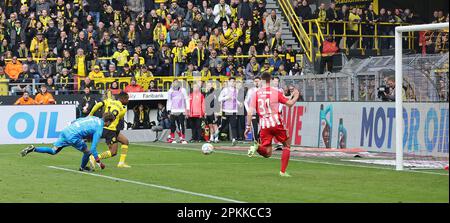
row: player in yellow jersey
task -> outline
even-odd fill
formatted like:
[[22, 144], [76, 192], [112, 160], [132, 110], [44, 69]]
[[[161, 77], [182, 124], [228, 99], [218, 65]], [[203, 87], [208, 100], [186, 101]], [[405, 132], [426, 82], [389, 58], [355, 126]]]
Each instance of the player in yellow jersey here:
[[100, 159], [106, 159], [114, 156], [117, 154], [118, 146], [118, 142], [122, 143], [121, 144], [121, 154], [119, 162], [117, 166], [120, 167], [131, 167], [125, 163], [125, 161], [127, 154], [129, 142], [127, 138], [119, 132], [123, 127], [124, 123], [123, 119], [127, 111], [126, 107], [125, 107], [128, 103], [129, 97], [126, 92], [122, 92], [117, 95], [118, 100], [115, 100], [109, 97], [101, 102], [97, 103], [92, 109], [89, 115], [91, 116], [98, 110], [102, 108], [104, 112], [110, 112], [115, 116], [115, 120], [108, 126], [104, 128], [102, 136], [105, 140], [108, 146], [108, 151], [103, 152], [99, 156]]

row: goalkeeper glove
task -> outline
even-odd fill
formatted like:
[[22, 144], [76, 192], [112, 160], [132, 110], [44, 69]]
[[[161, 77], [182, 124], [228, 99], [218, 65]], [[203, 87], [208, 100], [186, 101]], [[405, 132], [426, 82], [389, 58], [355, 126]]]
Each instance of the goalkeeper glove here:
[[96, 160], [98, 166], [102, 169], [106, 168], [105, 167], [105, 164], [102, 163], [98, 157]]

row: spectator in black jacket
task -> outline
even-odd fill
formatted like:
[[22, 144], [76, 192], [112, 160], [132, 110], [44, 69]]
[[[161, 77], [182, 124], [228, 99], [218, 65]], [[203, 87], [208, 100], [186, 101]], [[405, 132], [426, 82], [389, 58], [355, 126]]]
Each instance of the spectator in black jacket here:
[[26, 33], [25, 28], [23, 28], [21, 23], [20, 20], [16, 20], [14, 24], [14, 27], [11, 27], [9, 31], [10, 44], [10, 48], [14, 51], [19, 47], [19, 43], [26, 40]]
[[206, 22], [203, 17], [199, 12], [195, 17], [192, 23], [193, 31], [201, 34], [205, 33], [207, 27], [206, 26]]
[[203, 45], [203, 42], [198, 42], [198, 44], [196, 48], [193, 51], [191, 55], [191, 62], [194, 66], [195, 69], [198, 70], [202, 67], [208, 64], [208, 60], [209, 56], [208, 50], [205, 49]]
[[103, 10], [102, 1], [98, 0], [86, 0], [88, 4], [87, 5], [87, 6], [89, 10], [87, 10], [92, 17], [93, 17], [97, 25], [100, 20], [100, 12]]
[[48, 27], [44, 33], [44, 35], [47, 39], [49, 50], [50, 55], [54, 55], [53, 49], [54, 50], [57, 46], [58, 39], [59, 33], [59, 31], [57, 27], [56, 28], [53, 20], [50, 20], [48, 23]]
[[144, 106], [145, 105], [141, 104], [138, 106], [133, 107], [134, 115], [133, 129], [149, 129], [150, 127], [149, 111], [148, 107]]
[[75, 40], [74, 45], [75, 49], [79, 49], [79, 48], [83, 49], [84, 52], [91, 52], [92, 48], [89, 42], [88, 38], [86, 38], [86, 35], [84, 31], [80, 31], [78, 34], [78, 38]]
[[241, 4], [238, 7], [238, 13], [237, 17], [238, 19], [242, 18], [247, 21], [252, 19], [252, 10], [250, 4], [248, 0], [243, 0]]
[[59, 38], [58, 38], [56, 43], [57, 51], [57, 56], [62, 58], [64, 50], [71, 51], [72, 49], [73, 44], [72, 42], [67, 35], [66, 30], [65, 32], [64, 30], [59, 33]]
[[158, 110], [157, 115], [158, 125], [162, 127], [164, 129], [169, 129], [170, 127], [169, 113], [167, 112], [166, 108], [162, 103], [158, 103]]
[[115, 50], [115, 45], [116, 45], [113, 39], [111, 39], [110, 34], [109, 32], [104, 32], [103, 36], [100, 41], [100, 48], [99, 46], [100, 51], [100, 55], [103, 57], [110, 57], [114, 54]]
[[[375, 26], [374, 25], [377, 21], [377, 16], [373, 9], [373, 4], [370, 4], [366, 13], [365, 14], [365, 21], [368, 23], [362, 27], [364, 27], [364, 32], [363, 34], [369, 35], [373, 35], [374, 33]], [[366, 49], [372, 49], [374, 46], [374, 39], [372, 38], [364, 38], [363, 44]]]
[[301, 21], [311, 19], [313, 17], [312, 10], [307, 1], [308, 0], [303, 0], [302, 3], [303, 4], [299, 7], [298, 14], [299, 12], [298, 16], [299, 16]]
[[[348, 21], [349, 12], [348, 7], [347, 5], [343, 5], [340, 10], [337, 11], [337, 21], [339, 22], [343, 22]], [[335, 34], [339, 35], [343, 35], [344, 25], [343, 23], [338, 23], [335, 27]], [[338, 48], [339, 47], [342, 37], [336, 37], [335, 40], [337, 44]]]
[[153, 28], [151, 24], [151, 22], [145, 22], [145, 26], [140, 28], [141, 43], [147, 46], [153, 43]]
[[95, 104], [95, 99], [92, 97], [90, 88], [89, 87], [85, 87], [84, 90], [84, 94], [82, 99], [79, 105], [79, 117], [84, 117], [88, 116], [90, 112]]
[[153, 74], [159, 73], [160, 69], [161, 69], [159, 66], [160, 63], [158, 55], [154, 52], [154, 48], [153, 45], [150, 45], [147, 49], [147, 50], [144, 56], [146, 64], [146, 65]]
[[333, 35], [333, 34], [335, 30], [338, 26], [340, 24], [333, 23], [336, 22], [338, 19], [338, 11], [335, 6], [337, 5], [333, 2], [331, 2], [328, 9], [326, 11], [326, 21], [330, 22], [329, 25], [329, 35]]
[[[386, 12], [385, 8], [381, 8], [379, 14], [378, 18], [378, 22], [383, 23], [387, 23], [389, 22], [389, 18]], [[378, 25], [378, 35], [384, 36], [389, 35], [389, 30], [387, 26], [385, 25]], [[386, 38], [379, 38], [379, 47], [382, 49], [386, 49], [390, 46], [388, 46], [388, 42]]]
[[81, 86], [80, 89], [82, 89], [89, 88], [91, 92], [96, 90], [95, 87], [94, 83], [91, 81], [89, 77], [87, 77], [81, 82]]
[[106, 72], [105, 77], [119, 77], [119, 73], [116, 69], [116, 66], [113, 64], [109, 64], [108, 68], [108, 72]]
[[27, 58], [29, 54], [31, 57], [31, 52], [29, 50], [26, 46], [26, 43], [23, 41], [21, 41], [19, 45], [19, 48], [18, 49], [14, 51], [16, 57], [19, 58]]

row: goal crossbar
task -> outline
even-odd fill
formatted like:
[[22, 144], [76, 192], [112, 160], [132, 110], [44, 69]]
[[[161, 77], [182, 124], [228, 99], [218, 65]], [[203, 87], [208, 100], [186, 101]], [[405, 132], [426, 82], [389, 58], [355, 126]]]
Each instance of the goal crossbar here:
[[434, 23], [432, 24], [415, 25], [407, 26], [399, 26], [395, 28], [395, 106], [396, 114], [395, 112], [396, 130], [396, 170], [403, 170], [403, 111], [402, 91], [403, 81], [402, 60], [403, 62], [402, 53], [402, 32], [423, 31], [429, 30], [448, 29], [449, 27], [449, 23]]

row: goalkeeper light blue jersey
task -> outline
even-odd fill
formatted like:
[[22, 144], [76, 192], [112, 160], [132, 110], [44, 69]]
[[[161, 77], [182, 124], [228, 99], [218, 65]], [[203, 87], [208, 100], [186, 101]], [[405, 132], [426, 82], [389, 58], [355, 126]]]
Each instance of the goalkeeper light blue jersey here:
[[91, 151], [96, 155], [96, 147], [102, 135], [104, 125], [104, 121], [100, 118], [93, 116], [88, 116], [90, 117], [80, 118], [72, 122], [71, 125], [63, 129], [61, 134], [61, 138], [65, 138], [68, 141], [79, 140], [87, 138], [92, 136], [92, 140]]
[[67, 135], [77, 136], [80, 138], [85, 138], [90, 136], [94, 136], [96, 133], [101, 136], [103, 130], [104, 122], [101, 118], [91, 116], [88, 117], [80, 118], [72, 122], [71, 125], [63, 129], [63, 132], [67, 133]]

